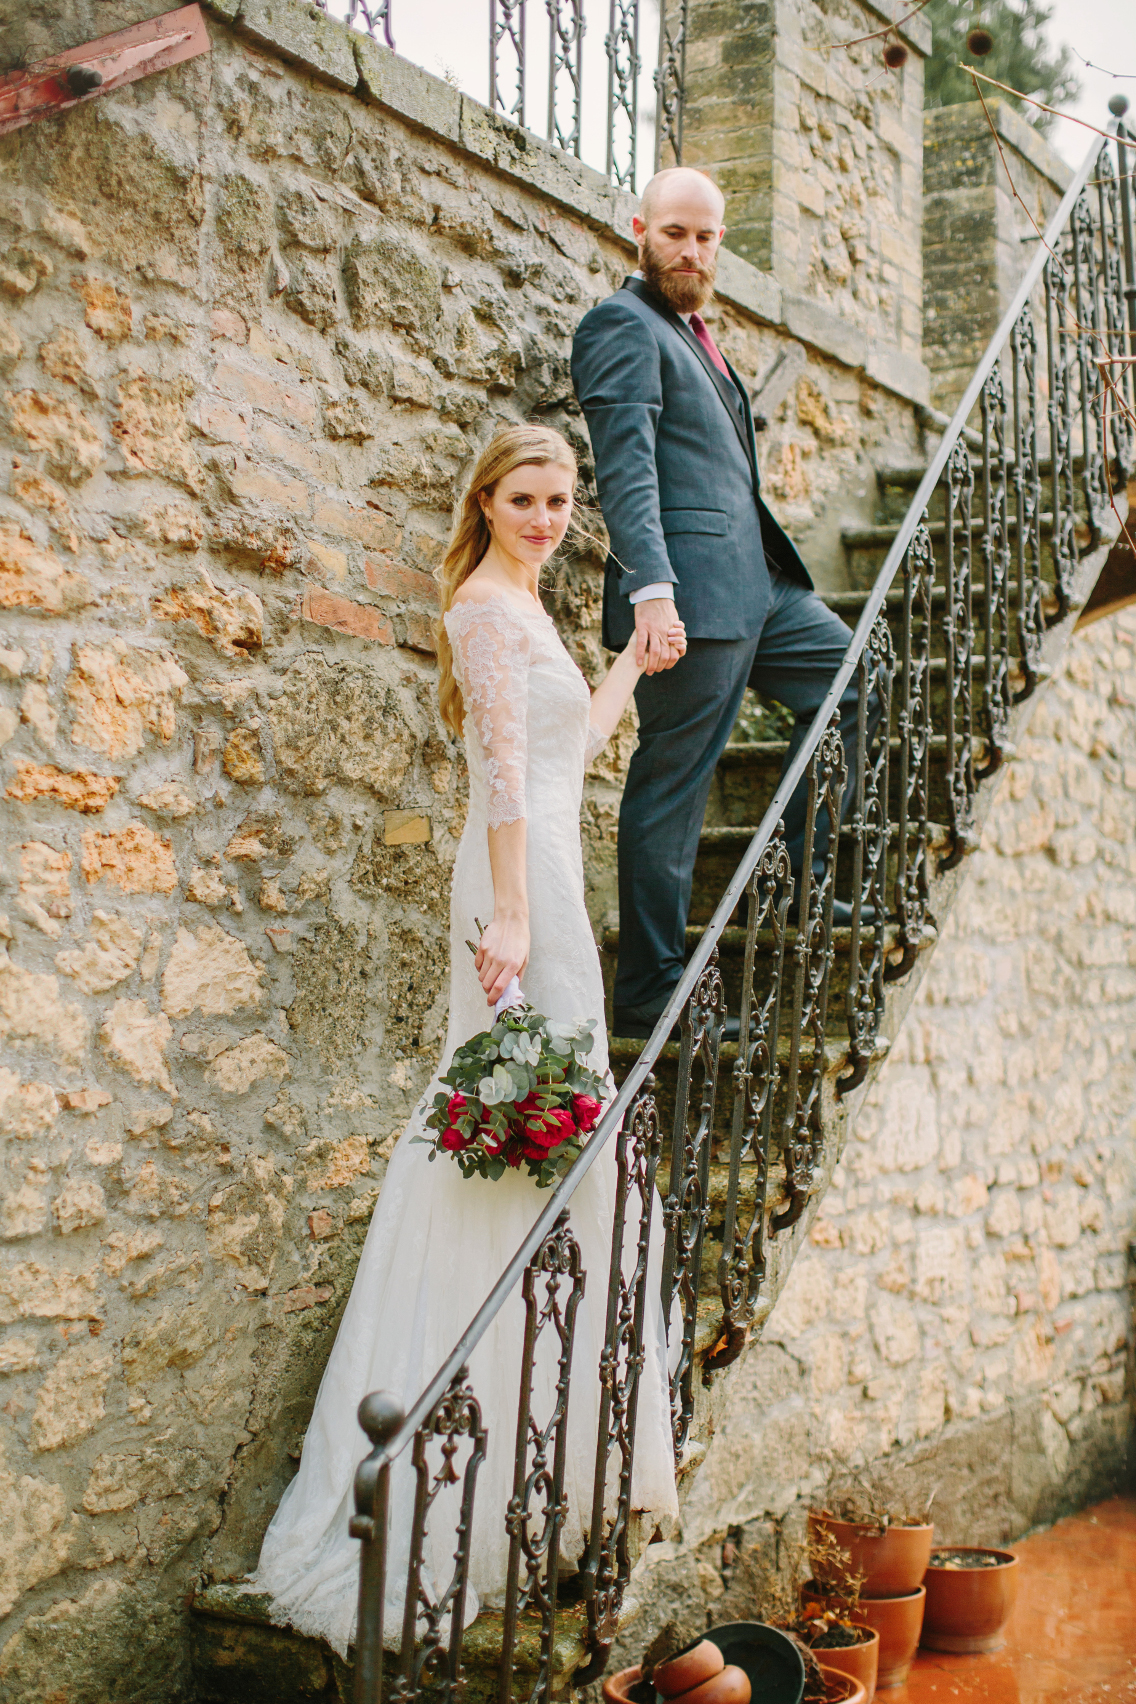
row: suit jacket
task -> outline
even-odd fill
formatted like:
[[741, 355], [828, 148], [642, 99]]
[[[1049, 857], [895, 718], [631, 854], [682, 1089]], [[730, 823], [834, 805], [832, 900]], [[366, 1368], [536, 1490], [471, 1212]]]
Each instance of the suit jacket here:
[[595, 458], [598, 494], [611, 541], [604, 586], [603, 641], [611, 649], [622, 649], [635, 629], [629, 593], [655, 582], [674, 582], [676, 606], [690, 637], [737, 639], [759, 636], [770, 600], [769, 567], [809, 588], [813, 583], [798, 553], [761, 499], [752, 414], [744, 385], [732, 368], [727, 380], [683, 320], [638, 280], [628, 277], [621, 289], [589, 311], [578, 326], [573, 345], [571, 376], [589, 428]]

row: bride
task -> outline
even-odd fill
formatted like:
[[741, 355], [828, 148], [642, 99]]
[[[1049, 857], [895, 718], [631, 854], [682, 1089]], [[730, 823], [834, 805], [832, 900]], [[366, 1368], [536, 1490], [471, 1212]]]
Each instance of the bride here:
[[[611, 1096], [600, 965], [585, 906], [579, 820], [584, 770], [617, 726], [641, 672], [633, 639], [592, 694], [539, 601], [539, 573], [569, 530], [578, 468], [567, 440], [549, 427], [522, 425], [502, 429], [481, 454], [465, 492], [442, 568], [442, 616], [437, 633], [442, 718], [466, 742], [470, 807], [452, 875], [449, 1026], [439, 1067], [394, 1151], [305, 1439], [301, 1464], [268, 1529], [250, 1589], [271, 1593], [276, 1617], [345, 1651], [354, 1634], [359, 1550], [348, 1533], [355, 1468], [369, 1447], [356, 1419], [357, 1404], [368, 1391], [386, 1390], [408, 1409], [454, 1345], [547, 1199], [524, 1174], [464, 1179], [458, 1166], [415, 1142], [455, 1048], [493, 1023], [493, 1007], [517, 976], [531, 1005], [557, 1022], [596, 1020], [589, 1066], [605, 1076]], [[571, 1198], [570, 1217], [588, 1280], [576, 1318], [561, 1547], [562, 1569], [576, 1567], [585, 1547], [591, 1508], [615, 1185], [613, 1142]], [[504, 1514], [512, 1491], [517, 1404], [524, 1325], [521, 1299], [515, 1290], [470, 1358], [470, 1380], [488, 1435], [474, 1504], [467, 1619], [502, 1599], [509, 1550]], [[677, 1514], [665, 1334], [659, 1290], [661, 1232], [655, 1229], [631, 1501], [652, 1526]], [[384, 1637], [394, 1641], [400, 1628], [414, 1485], [408, 1447], [393, 1466]], [[455, 1545], [452, 1512], [436, 1503], [423, 1564], [423, 1585], [435, 1597], [450, 1579]], [[550, 1347], [534, 1371], [533, 1414], [551, 1413], [557, 1367]], [[488, 919], [475, 959], [464, 944], [478, 933], [475, 918]], [[680, 623], [668, 637], [674, 655], [686, 651]]]

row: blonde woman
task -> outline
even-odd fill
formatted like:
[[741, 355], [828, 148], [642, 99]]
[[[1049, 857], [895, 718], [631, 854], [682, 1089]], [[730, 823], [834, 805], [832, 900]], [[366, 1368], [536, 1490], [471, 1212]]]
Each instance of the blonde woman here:
[[[578, 468], [567, 440], [546, 426], [514, 426], [501, 431], [482, 453], [468, 484], [442, 568], [442, 615], [437, 632], [442, 717], [465, 740], [470, 782], [469, 810], [451, 881], [450, 1011], [439, 1077], [458, 1046], [492, 1022], [492, 1008], [518, 976], [531, 1003], [556, 1021], [596, 1020], [591, 1068], [606, 1073], [607, 1050], [600, 965], [585, 906], [579, 822], [584, 768], [615, 730], [640, 676], [634, 637], [592, 694], [540, 602], [539, 575], [571, 524]], [[252, 1588], [272, 1594], [276, 1617], [345, 1651], [354, 1631], [359, 1546], [348, 1536], [354, 1470], [369, 1446], [356, 1421], [356, 1405], [369, 1390], [386, 1390], [409, 1408], [458, 1339], [547, 1199], [518, 1171], [493, 1182], [469, 1178], [416, 1143], [439, 1082], [434, 1077], [394, 1151], [304, 1443], [301, 1465], [268, 1530]], [[561, 1555], [570, 1569], [584, 1550], [590, 1517], [615, 1178], [610, 1148], [575, 1191], [570, 1214], [589, 1280], [576, 1319]], [[499, 1600], [505, 1584], [523, 1324], [521, 1299], [514, 1293], [472, 1356], [469, 1376], [489, 1437], [477, 1482], [467, 1619]], [[632, 1498], [649, 1528], [676, 1515], [666, 1337], [659, 1298], [660, 1232], [652, 1248]], [[393, 1469], [385, 1637], [399, 1638], [414, 1480], [407, 1449]], [[452, 1574], [458, 1488], [442, 1492], [431, 1513], [423, 1582], [432, 1597], [443, 1592]], [[544, 1422], [553, 1410], [556, 1367], [548, 1332], [535, 1376], [533, 1413]], [[464, 944], [476, 934], [475, 918], [488, 919], [475, 960]], [[666, 641], [680, 655], [686, 636], [677, 622]]]

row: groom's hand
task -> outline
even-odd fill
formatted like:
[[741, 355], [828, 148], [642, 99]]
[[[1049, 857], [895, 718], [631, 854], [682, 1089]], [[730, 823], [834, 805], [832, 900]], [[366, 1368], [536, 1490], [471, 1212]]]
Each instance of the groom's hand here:
[[636, 647], [636, 666], [649, 675], [671, 668], [683, 653], [673, 641], [672, 632], [678, 621], [675, 603], [671, 598], [647, 598], [634, 604]]

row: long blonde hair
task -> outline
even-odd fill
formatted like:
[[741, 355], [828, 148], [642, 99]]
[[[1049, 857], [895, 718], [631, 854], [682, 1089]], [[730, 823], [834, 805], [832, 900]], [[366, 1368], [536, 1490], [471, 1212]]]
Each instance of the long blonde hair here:
[[[576, 476], [578, 463], [570, 445], [558, 431], [542, 425], [518, 424], [499, 431], [481, 453], [467, 483], [445, 555], [437, 575], [441, 582], [441, 617], [451, 608], [457, 591], [481, 561], [491, 542], [491, 535], [480, 500], [483, 494], [490, 498], [499, 481], [520, 466], [558, 464]], [[439, 702], [443, 722], [460, 739], [464, 722], [464, 703], [453, 670], [453, 654], [444, 620], [440, 617], [435, 631], [439, 669]]]

